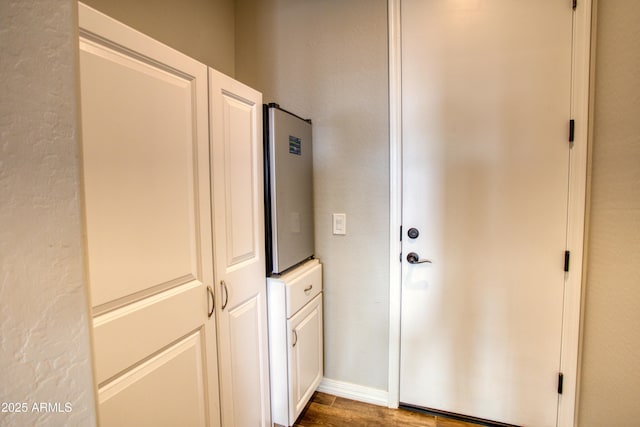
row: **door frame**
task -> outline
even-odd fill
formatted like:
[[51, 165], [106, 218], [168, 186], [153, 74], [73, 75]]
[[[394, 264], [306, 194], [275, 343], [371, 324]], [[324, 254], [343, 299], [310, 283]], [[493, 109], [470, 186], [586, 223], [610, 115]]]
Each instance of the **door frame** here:
[[[560, 371], [564, 375], [563, 394], [559, 395], [557, 426], [562, 427], [574, 426], [577, 420], [577, 396], [579, 365], [581, 313], [587, 186], [589, 129], [591, 52], [592, 30], [592, 0], [579, 0], [573, 16], [572, 73], [570, 111], [566, 120], [575, 119], [574, 143], [570, 152], [569, 193], [566, 249], [571, 252], [571, 267], [565, 276], [560, 363]], [[396, 409], [399, 405], [400, 383], [400, 350], [402, 273], [398, 255], [402, 252], [399, 232], [402, 222], [402, 89], [401, 34], [401, 0], [388, 0], [389, 139], [390, 173], [389, 179], [390, 187], [389, 269], [390, 273], [389, 308], [388, 406]], [[569, 8], [571, 0], [566, 0]]]

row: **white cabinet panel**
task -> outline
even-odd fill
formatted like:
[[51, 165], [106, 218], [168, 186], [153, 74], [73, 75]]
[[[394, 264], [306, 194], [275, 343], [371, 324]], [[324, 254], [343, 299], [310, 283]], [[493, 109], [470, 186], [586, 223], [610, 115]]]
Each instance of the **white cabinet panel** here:
[[289, 368], [290, 400], [289, 415], [291, 422], [296, 420], [322, 379], [323, 371], [323, 332], [322, 295], [320, 294], [288, 321], [288, 330], [292, 332], [289, 337], [290, 341], [289, 350]]
[[93, 349], [98, 386], [99, 416], [101, 426], [150, 425], [220, 425], [215, 317], [208, 317], [207, 287], [213, 287], [213, 278], [208, 120], [207, 67], [80, 3], [79, 7], [80, 47], [80, 70], [84, 203], [89, 279], [94, 331]]
[[[190, 283], [164, 292], [94, 317], [93, 322], [93, 340], [96, 377], [98, 384], [102, 384], [175, 340], [192, 332], [194, 327], [201, 321], [202, 313], [193, 307], [201, 307], [203, 289], [199, 282], [194, 281]], [[177, 322], [170, 319], [178, 316]], [[153, 325], [162, 325], [158, 329]]]
[[254, 188], [256, 159], [254, 149], [255, 135], [252, 134], [256, 112], [256, 103], [246, 100], [238, 99], [230, 94], [223, 91], [220, 98], [223, 104], [222, 115], [219, 119], [222, 125], [225, 172], [225, 212], [227, 255], [227, 267], [232, 266], [244, 260], [250, 260], [258, 256], [255, 216], [256, 189]]
[[267, 426], [271, 424], [270, 405], [265, 267], [262, 153], [262, 97], [260, 93], [210, 68], [209, 73], [211, 139], [212, 188], [215, 267], [217, 300], [216, 309], [218, 325], [222, 422], [224, 426]]
[[177, 281], [188, 281], [197, 276], [199, 250], [196, 237], [198, 232], [196, 170], [198, 144], [194, 105], [195, 81], [193, 77], [166, 71], [148, 59], [143, 60], [104, 44], [83, 38], [80, 52], [83, 131], [84, 178], [90, 272], [92, 281], [92, 305], [96, 306], [142, 293], [153, 292], [154, 288]]
[[100, 417], [102, 425], [115, 426], [203, 426], [209, 425], [206, 418], [206, 386], [203, 380], [204, 374], [201, 370], [203, 365], [202, 330], [196, 332], [150, 359], [139, 366], [110, 382], [108, 386], [102, 388], [100, 394]]

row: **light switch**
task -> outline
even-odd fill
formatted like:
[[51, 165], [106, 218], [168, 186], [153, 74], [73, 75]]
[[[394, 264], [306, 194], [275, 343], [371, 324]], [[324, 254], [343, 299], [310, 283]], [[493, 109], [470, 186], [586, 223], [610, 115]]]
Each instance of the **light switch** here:
[[333, 215], [332, 213], [333, 221], [333, 234], [336, 235], [346, 235], [346, 214], [344, 213], [334, 213]]

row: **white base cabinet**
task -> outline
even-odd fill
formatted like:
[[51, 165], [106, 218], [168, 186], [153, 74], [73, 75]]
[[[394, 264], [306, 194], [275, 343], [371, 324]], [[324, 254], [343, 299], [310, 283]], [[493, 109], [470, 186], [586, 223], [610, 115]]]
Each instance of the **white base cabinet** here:
[[268, 279], [268, 312], [269, 318], [272, 418], [273, 423], [285, 426], [291, 426], [300, 414], [323, 378], [323, 316], [322, 293], [322, 267], [318, 260], [312, 260], [279, 277]]

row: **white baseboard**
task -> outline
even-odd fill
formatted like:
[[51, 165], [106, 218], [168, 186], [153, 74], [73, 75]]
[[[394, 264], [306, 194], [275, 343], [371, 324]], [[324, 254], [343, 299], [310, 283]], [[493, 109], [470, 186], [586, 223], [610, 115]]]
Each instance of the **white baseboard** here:
[[388, 391], [335, 380], [323, 378], [317, 389], [317, 391], [349, 399], [363, 402], [381, 406], [388, 406]]

